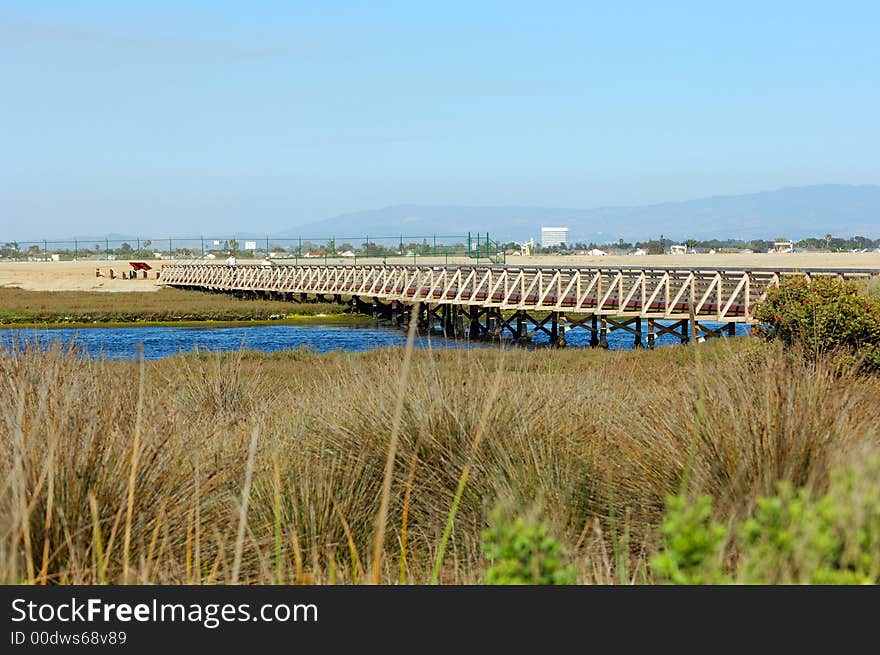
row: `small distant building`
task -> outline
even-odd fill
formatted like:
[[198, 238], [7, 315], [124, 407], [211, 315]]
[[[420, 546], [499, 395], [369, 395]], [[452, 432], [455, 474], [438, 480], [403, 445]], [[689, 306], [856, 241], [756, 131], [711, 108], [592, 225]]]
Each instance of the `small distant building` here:
[[569, 229], [566, 227], [541, 227], [541, 247], [552, 247], [568, 244], [568, 235]]
[[688, 250], [688, 246], [683, 244], [675, 244], [670, 246], [670, 255], [680, 255], [687, 254]]
[[631, 254], [635, 256], [645, 256], [648, 254], [647, 251], [641, 248], [637, 248], [639, 249], [634, 250]]
[[589, 250], [585, 253], [589, 256], [607, 256], [608, 253], [604, 251], [597, 248], [594, 248]]
[[520, 252], [521, 256], [532, 256], [535, 246], [535, 242], [533, 238], [530, 238], [529, 240], [520, 245]]
[[784, 240], [780, 241], [775, 241], [773, 245], [773, 253], [790, 253], [794, 251], [794, 245], [793, 241], [789, 240]]

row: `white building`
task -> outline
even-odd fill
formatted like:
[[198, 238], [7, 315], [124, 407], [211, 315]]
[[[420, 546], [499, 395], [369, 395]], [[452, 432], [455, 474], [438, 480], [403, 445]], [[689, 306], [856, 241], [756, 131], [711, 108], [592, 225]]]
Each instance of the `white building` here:
[[568, 243], [568, 227], [541, 227], [541, 247], [549, 247], [562, 245]]

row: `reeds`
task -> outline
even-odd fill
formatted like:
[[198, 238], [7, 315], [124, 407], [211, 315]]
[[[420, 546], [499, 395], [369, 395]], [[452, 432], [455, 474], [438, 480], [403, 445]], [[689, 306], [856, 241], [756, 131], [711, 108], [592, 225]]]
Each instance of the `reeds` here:
[[[19, 346], [0, 351], [0, 528], [0, 576], [5, 583], [324, 583], [335, 582], [478, 583], [486, 568], [479, 544], [490, 513], [500, 502], [513, 511], [540, 513], [584, 582], [643, 582], [652, 579], [646, 562], [655, 548], [666, 495], [678, 493], [687, 470], [689, 491], [712, 494], [722, 521], [737, 520], [780, 479], [823, 489], [835, 464], [880, 451], [880, 380], [842, 373], [834, 362], [809, 363], [774, 346], [738, 340], [641, 352], [389, 350], [358, 354], [254, 353], [183, 355], [153, 362], [99, 361], [60, 347]], [[377, 525], [380, 567], [374, 566]], [[388, 498], [379, 522], [384, 488]]]

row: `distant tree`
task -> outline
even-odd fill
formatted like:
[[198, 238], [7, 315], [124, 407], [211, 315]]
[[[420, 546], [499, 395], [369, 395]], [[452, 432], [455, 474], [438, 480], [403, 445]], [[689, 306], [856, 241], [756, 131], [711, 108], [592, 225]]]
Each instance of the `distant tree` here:
[[127, 242], [123, 242], [120, 247], [119, 250], [120, 254], [128, 254], [132, 252], [133, 252], [132, 246], [128, 243]]
[[238, 251], [239, 247], [238, 241], [234, 239], [230, 239], [228, 243], [229, 247], [232, 251]]

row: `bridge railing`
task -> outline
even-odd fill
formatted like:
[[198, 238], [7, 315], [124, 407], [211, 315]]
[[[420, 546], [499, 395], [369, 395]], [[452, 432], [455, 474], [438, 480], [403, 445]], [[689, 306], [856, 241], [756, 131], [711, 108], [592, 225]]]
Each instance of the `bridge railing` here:
[[235, 292], [307, 293], [365, 297], [410, 303], [473, 305], [509, 310], [550, 311], [580, 314], [676, 319], [692, 317], [729, 322], [752, 322], [753, 307], [766, 296], [767, 291], [787, 276], [860, 278], [880, 274], [880, 270], [844, 269], [719, 269], [659, 267], [575, 267], [340, 265], [254, 265], [170, 264], [162, 267], [161, 280], [165, 285]]

